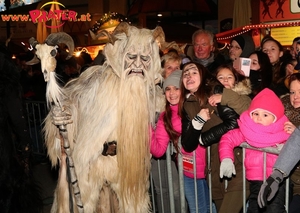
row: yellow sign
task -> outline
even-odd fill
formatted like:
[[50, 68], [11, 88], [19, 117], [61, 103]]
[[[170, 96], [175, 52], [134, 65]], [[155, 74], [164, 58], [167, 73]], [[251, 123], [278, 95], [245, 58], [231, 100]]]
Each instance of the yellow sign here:
[[290, 46], [292, 43], [294, 38], [300, 36], [300, 26], [295, 26], [297, 27], [285, 27], [275, 28], [271, 28], [271, 36], [275, 39], [279, 41], [283, 46]]

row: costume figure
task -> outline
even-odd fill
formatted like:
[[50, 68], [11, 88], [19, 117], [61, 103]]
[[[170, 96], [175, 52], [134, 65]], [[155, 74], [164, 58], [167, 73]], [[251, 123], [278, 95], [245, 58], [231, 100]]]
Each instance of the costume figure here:
[[[62, 99], [56, 102], [60, 103], [52, 108], [52, 112], [47, 117], [45, 123], [45, 133], [48, 152], [53, 166], [60, 164], [60, 173], [53, 206], [51, 212], [69, 212], [69, 208], [82, 212], [74, 203], [78, 203], [66, 178], [66, 166], [64, 149], [61, 145], [61, 140], [56, 127], [52, 122], [54, 118], [55, 124], [60, 126], [65, 124], [68, 136], [70, 152], [74, 165], [81, 196], [84, 212], [88, 213], [99, 212], [110, 212], [105, 206], [107, 203], [101, 193], [105, 190], [114, 195], [119, 205], [112, 212], [127, 213], [150, 212], [150, 201], [148, 193], [149, 181], [150, 160], [149, 141], [150, 137], [149, 133], [150, 127], [155, 121], [155, 91], [155, 79], [160, 77], [160, 66], [159, 47], [155, 40], [160, 38], [157, 28], [153, 30], [137, 28], [123, 22], [116, 27], [113, 34], [103, 31], [109, 40], [104, 49], [106, 60], [102, 66], [93, 66], [84, 71], [79, 78], [72, 80], [61, 90], [64, 95]], [[72, 198], [69, 203], [70, 193]]]

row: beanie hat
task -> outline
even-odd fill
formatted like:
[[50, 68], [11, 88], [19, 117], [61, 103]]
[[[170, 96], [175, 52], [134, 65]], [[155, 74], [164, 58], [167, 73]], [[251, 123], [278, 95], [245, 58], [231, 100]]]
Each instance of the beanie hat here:
[[274, 115], [275, 119], [273, 123], [274, 123], [278, 120], [283, 116], [284, 116], [284, 107], [281, 101], [275, 93], [271, 90], [267, 88], [266, 88], [256, 95], [252, 101], [248, 110], [250, 118], [251, 117], [254, 110], [260, 109], [265, 110]]
[[244, 35], [239, 35], [233, 38], [232, 40], [234, 40], [238, 43], [242, 50], [240, 57], [244, 57], [248, 58], [252, 52], [253, 53], [255, 50], [255, 45], [253, 40], [251, 36], [247, 34], [242, 34]]
[[175, 88], [179, 88], [180, 86], [180, 81], [182, 73], [182, 70], [176, 70], [170, 74], [164, 81], [163, 86], [163, 91], [165, 92], [166, 87], [170, 86], [171, 85], [177, 87]]
[[243, 37], [241, 36], [243, 35], [237, 35], [239, 36], [235, 36], [232, 40], [236, 41], [238, 43], [242, 50], [243, 50], [245, 45], [245, 41]]

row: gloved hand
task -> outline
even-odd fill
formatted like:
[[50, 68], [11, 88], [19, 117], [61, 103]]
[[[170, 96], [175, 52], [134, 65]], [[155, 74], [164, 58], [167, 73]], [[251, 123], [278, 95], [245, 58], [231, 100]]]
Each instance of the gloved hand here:
[[55, 105], [55, 106], [52, 107], [51, 112], [52, 123], [57, 126], [70, 124], [74, 122], [73, 121], [71, 115], [71, 114], [68, 109], [64, 106], [60, 107]]
[[222, 177], [225, 176], [229, 178], [231, 178], [233, 173], [235, 176], [236, 172], [235, 167], [232, 160], [230, 158], [226, 158], [222, 160], [220, 167], [220, 178], [224, 178]]
[[275, 195], [278, 190], [279, 186], [279, 185], [283, 180], [283, 172], [282, 174], [279, 170], [275, 169], [271, 175], [267, 178], [266, 182], [262, 184], [261, 188], [258, 195], [258, 204], [260, 208], [262, 208], [267, 205], [267, 201], [270, 201]]

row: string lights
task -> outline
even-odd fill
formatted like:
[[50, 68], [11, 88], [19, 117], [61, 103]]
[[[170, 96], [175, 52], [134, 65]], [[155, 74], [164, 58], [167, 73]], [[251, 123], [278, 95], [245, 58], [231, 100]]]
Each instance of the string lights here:
[[217, 41], [230, 39], [238, 35], [244, 34], [245, 33], [249, 31], [254, 29], [265, 28], [270, 28], [283, 27], [300, 26], [300, 21], [291, 22], [277, 23], [263, 24], [251, 25], [247, 25], [241, 28], [241, 31], [233, 34], [229, 36], [227, 36], [221, 37], [223, 36], [217, 37]]
[[90, 30], [94, 33], [98, 33], [96, 32], [101, 29], [102, 26], [106, 23], [107, 23], [112, 26], [116, 24], [115, 22], [119, 23], [125, 21], [130, 23], [128, 19], [124, 15], [116, 13], [117, 12], [109, 12], [108, 14], [106, 13], [98, 20], [96, 22]]
[[91, 54], [88, 50], [87, 48], [83, 47], [83, 48], [79, 50], [79, 47], [78, 49], [77, 47], [78, 50], [77, 51], [73, 51], [75, 52], [73, 53], [75, 57], [79, 57], [81, 54], [81, 52], [85, 52], [89, 54]]

